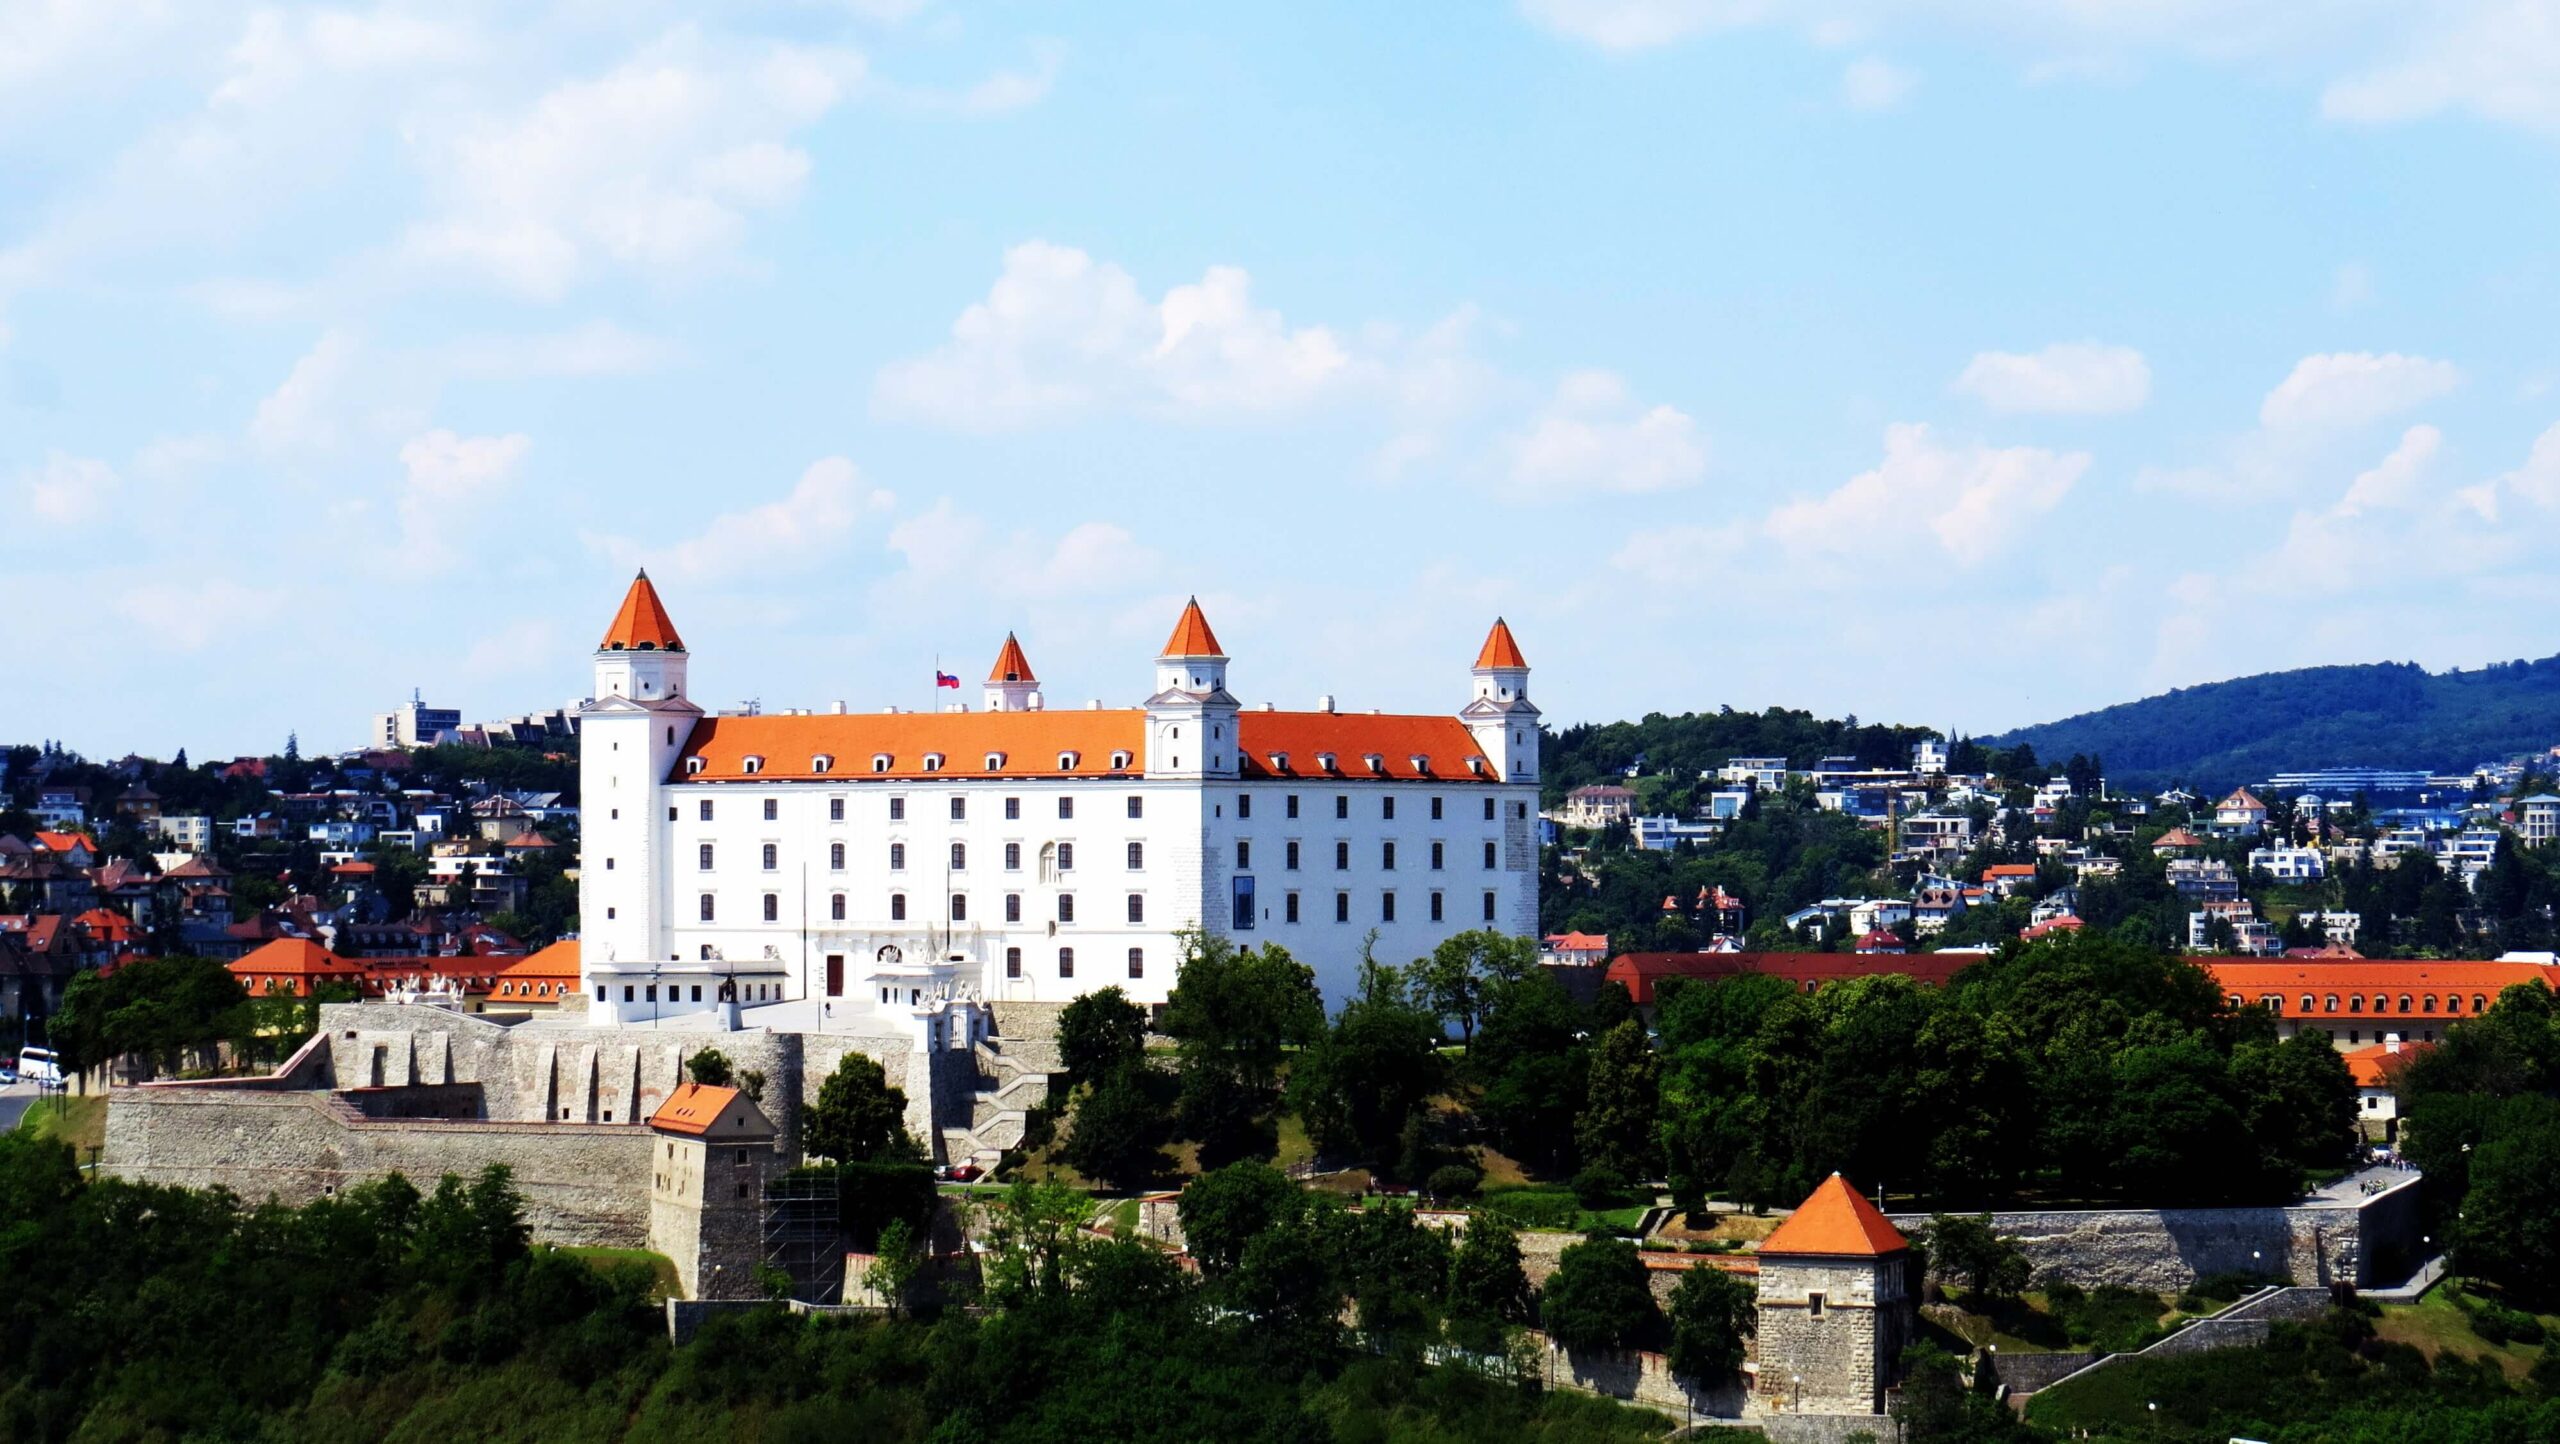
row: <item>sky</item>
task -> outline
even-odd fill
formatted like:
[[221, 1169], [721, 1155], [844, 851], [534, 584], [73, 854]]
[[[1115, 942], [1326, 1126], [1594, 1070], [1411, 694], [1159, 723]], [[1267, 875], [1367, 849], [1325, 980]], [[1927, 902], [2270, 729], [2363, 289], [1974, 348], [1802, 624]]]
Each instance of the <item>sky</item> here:
[[1454, 711], [1492, 617], [1513, 623], [1551, 723], [1771, 704], [1982, 733], [2228, 676], [2334, 661], [2466, 666], [2560, 651], [2548, 536], [2560, 506], [2560, 0], [1528, 0], [1470, 5], [967, 4], [943, 0], [457, 0], [330, 9], [195, 0], [0, 0], [0, 543], [14, 654], [0, 689], [0, 742], [53, 738], [93, 755], [342, 750], [411, 689], [477, 719], [559, 705], [590, 690], [589, 650], [644, 564], [694, 652], [694, 693], [708, 704], [933, 706], [936, 667], [975, 682], [1015, 630], [1055, 705], [1135, 703], [1185, 596], [1202, 598], [1247, 703]]

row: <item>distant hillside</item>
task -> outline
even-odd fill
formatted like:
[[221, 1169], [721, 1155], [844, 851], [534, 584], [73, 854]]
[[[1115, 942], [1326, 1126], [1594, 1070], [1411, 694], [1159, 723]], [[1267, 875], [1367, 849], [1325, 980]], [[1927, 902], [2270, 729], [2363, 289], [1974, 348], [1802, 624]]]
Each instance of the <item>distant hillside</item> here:
[[2410, 663], [2306, 668], [2201, 685], [1983, 739], [2001, 745], [2026, 744], [2049, 763], [2078, 752], [2101, 756], [2111, 782], [2126, 787], [2156, 787], [2176, 781], [2211, 790], [2257, 781], [2276, 773], [2334, 766], [2389, 766], [2447, 771], [2560, 743], [2560, 656], [2436, 674]]

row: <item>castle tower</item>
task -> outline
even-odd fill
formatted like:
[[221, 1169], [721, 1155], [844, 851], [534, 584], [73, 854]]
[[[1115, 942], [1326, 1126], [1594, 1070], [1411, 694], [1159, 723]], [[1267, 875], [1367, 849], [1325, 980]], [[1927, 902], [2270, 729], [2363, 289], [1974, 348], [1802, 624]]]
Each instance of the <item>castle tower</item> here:
[[664, 783], [703, 712], [686, 696], [689, 655], [645, 570], [636, 577], [593, 657], [595, 694], [579, 707], [581, 793], [580, 924], [583, 983], [592, 999], [598, 965], [643, 963], [663, 952], [667, 902], [664, 857], [668, 827], [661, 798]]
[[1883, 1410], [1885, 1390], [1897, 1380], [1899, 1362], [1916, 1329], [1908, 1242], [1874, 1206], [1835, 1172], [1760, 1245], [1757, 1311], [1758, 1386], [1764, 1405], [1789, 1412], [1877, 1413]]
[[755, 1267], [763, 1259], [762, 1234], [765, 1185], [781, 1171], [782, 1156], [773, 1149], [777, 1130], [755, 1102], [737, 1089], [688, 1083], [681, 1084], [651, 1118], [651, 1183], [647, 1246], [673, 1261], [686, 1297], [698, 1299], [751, 1299], [761, 1296]]
[[1226, 689], [1227, 660], [1195, 597], [1187, 604], [1156, 663], [1156, 692], [1144, 704], [1148, 717], [1145, 770], [1149, 776], [1193, 779], [1232, 778], [1239, 773], [1241, 750], [1236, 739], [1240, 704]]
[[984, 704], [987, 711], [1018, 711], [1037, 710], [1040, 705], [1039, 684], [1016, 637], [1009, 632], [985, 683]]
[[1460, 714], [1481, 749], [1506, 783], [1528, 783], [1537, 781], [1540, 710], [1527, 698], [1529, 667], [1505, 620], [1497, 618], [1473, 665], [1474, 696]]

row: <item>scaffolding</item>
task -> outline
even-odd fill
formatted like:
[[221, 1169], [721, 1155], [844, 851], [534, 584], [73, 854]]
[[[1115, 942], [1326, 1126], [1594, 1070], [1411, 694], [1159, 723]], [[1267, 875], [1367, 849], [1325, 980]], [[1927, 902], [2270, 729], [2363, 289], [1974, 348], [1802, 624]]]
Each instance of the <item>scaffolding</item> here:
[[765, 1267], [788, 1278], [791, 1298], [815, 1304], [835, 1304], [842, 1300], [845, 1247], [840, 1221], [840, 1183], [832, 1174], [789, 1176], [772, 1180], [764, 1191], [763, 1236]]

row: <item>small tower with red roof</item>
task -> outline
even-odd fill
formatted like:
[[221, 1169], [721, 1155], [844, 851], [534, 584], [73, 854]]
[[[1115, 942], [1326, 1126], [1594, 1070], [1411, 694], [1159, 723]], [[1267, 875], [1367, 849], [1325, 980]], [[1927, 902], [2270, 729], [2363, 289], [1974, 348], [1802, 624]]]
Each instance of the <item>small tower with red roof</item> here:
[[1242, 753], [1238, 740], [1239, 702], [1226, 688], [1227, 658], [1195, 597], [1189, 600], [1156, 663], [1156, 692], [1148, 698], [1145, 768], [1148, 777], [1205, 779], [1237, 777]]
[[[622, 966], [646, 969], [654, 959], [668, 894], [657, 880], [666, 864], [669, 826], [659, 793], [703, 713], [686, 692], [688, 652], [645, 570], [635, 578], [593, 656], [596, 693], [579, 707], [581, 814], [580, 905], [584, 987], [600, 1023], [621, 1021], [622, 982], [617, 976], [609, 986], [596, 975]], [[645, 1015], [655, 1015], [653, 979]]]
[[1880, 1413], [1916, 1327], [1908, 1241], [1878, 1209], [1835, 1172], [1760, 1245], [1757, 1311], [1757, 1388], [1763, 1404], [1787, 1413]]
[[1040, 703], [1039, 683], [1015, 635], [1009, 632], [985, 682], [984, 705], [989, 712], [1016, 712], [1038, 710]]
[[1460, 714], [1484, 754], [1506, 783], [1534, 782], [1537, 778], [1540, 710], [1528, 699], [1529, 666], [1506, 621], [1497, 617], [1473, 666], [1473, 697]]

